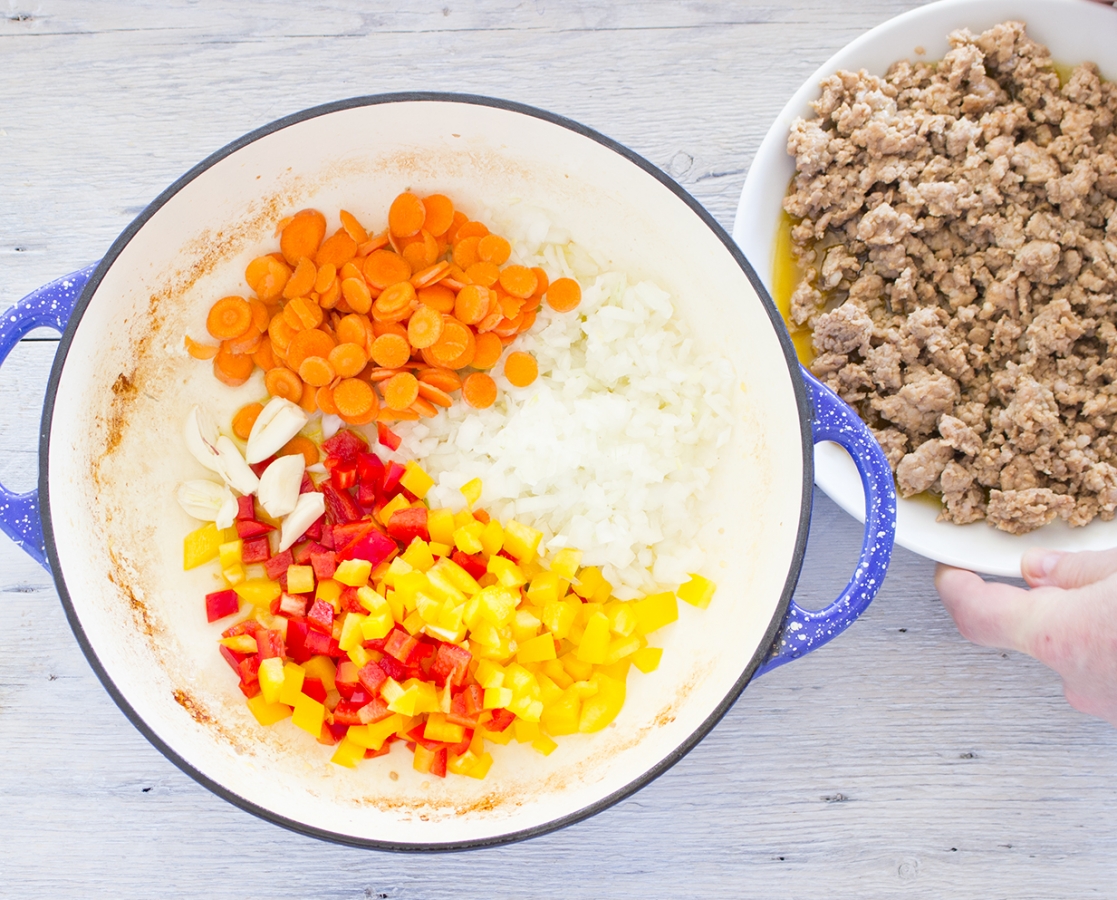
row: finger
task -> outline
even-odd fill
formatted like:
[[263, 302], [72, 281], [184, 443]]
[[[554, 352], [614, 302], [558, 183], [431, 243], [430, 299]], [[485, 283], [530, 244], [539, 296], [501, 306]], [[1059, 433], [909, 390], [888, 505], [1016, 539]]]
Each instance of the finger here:
[[1117, 573], [1117, 549], [1102, 551], [1084, 551], [1073, 553], [1037, 549], [1026, 551], [1021, 561], [1021, 571], [1025, 580], [1033, 587], [1050, 586], [1071, 589], [1095, 583]]
[[1080, 712], [1106, 720], [1112, 725], [1117, 726], [1117, 704], [1112, 697], [1081, 693], [1064, 682], [1064, 694], [1068, 702], [1072, 707]]
[[981, 645], [1027, 652], [1030, 642], [1030, 634], [1035, 616], [1035, 601], [1030, 591], [993, 581], [988, 583], [972, 572], [939, 564], [936, 569], [935, 584], [944, 605], [964, 637]]

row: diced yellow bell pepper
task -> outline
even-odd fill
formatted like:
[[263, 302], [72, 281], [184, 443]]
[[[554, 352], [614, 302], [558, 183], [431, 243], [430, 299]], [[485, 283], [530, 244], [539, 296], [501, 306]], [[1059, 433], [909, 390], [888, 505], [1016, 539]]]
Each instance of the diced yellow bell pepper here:
[[233, 587], [243, 582], [246, 578], [246, 571], [244, 566], [238, 563], [223, 569], [222, 576], [229, 585]]
[[532, 747], [538, 752], [545, 756], [549, 756], [557, 747], [557, 743], [548, 736], [544, 734], [540, 734], [536, 739], [532, 741]]
[[364, 758], [364, 753], [366, 748], [355, 742], [350, 740], [346, 737], [339, 742], [331, 758], [331, 762], [349, 768], [355, 768], [360, 760]]
[[263, 660], [259, 665], [258, 676], [262, 695], [267, 703], [276, 703], [279, 699], [279, 695], [285, 679], [284, 666], [283, 660], [277, 656]]
[[462, 725], [448, 722], [444, 713], [439, 712], [432, 712], [428, 717], [424, 728], [423, 737], [428, 740], [456, 744], [462, 741], [464, 737], [464, 729]]
[[460, 489], [467, 502], [471, 507], [479, 501], [482, 491], [482, 481], [478, 478], [474, 478], [464, 484]]
[[430, 570], [436, 573], [432, 578], [432, 583], [437, 583], [445, 589], [446, 582], [465, 596], [474, 596], [481, 588], [478, 582], [462, 567], [448, 558], [438, 560], [437, 565]]
[[252, 654], [257, 652], [258, 648], [256, 639], [252, 635], [246, 634], [240, 634], [221, 638], [218, 642], [222, 645], [237, 653], [246, 654]]
[[268, 702], [264, 697], [263, 692], [247, 700], [248, 707], [260, 725], [265, 726], [270, 726], [291, 715], [292, 711], [290, 707], [285, 704], [276, 702]]
[[585, 599], [589, 599], [593, 597], [594, 593], [600, 586], [604, 580], [599, 569], [593, 566], [583, 568], [577, 575], [577, 579], [573, 581], [573, 591]]
[[307, 695], [301, 692], [295, 703], [292, 718], [293, 724], [317, 738], [320, 736], [325, 715], [325, 706]]
[[542, 532], [524, 525], [514, 520], [510, 520], [504, 527], [504, 549], [521, 563], [530, 563], [535, 557], [538, 546], [542, 538]]
[[586, 733], [599, 731], [613, 721], [623, 705], [626, 693], [625, 683], [598, 672], [593, 676], [598, 682], [599, 692], [583, 701], [578, 728], [579, 732]]
[[445, 508], [429, 510], [427, 525], [431, 541], [448, 546], [453, 544], [453, 532], [455, 528], [453, 512]]
[[307, 565], [288, 565], [287, 575], [288, 592], [301, 594], [313, 592], [315, 588], [315, 582], [313, 568]]
[[550, 570], [566, 581], [574, 581], [582, 557], [582, 551], [572, 548], [563, 548], [557, 552], [550, 562]]
[[423, 499], [434, 484], [434, 480], [414, 461], [408, 461], [405, 465], [405, 471], [399, 482], [403, 487], [419, 499]]
[[307, 660], [303, 667], [306, 677], [319, 679], [327, 692], [335, 690], [336, 684], [336, 665], [327, 655], [316, 655]]
[[513, 732], [511, 727], [507, 727], [502, 731], [496, 732], [488, 731], [483, 726], [476, 731], [483, 739], [499, 745], [506, 745], [512, 742]]
[[559, 576], [551, 571], [543, 571], [532, 578], [525, 595], [533, 604], [541, 607], [559, 600], [558, 587]]
[[540, 662], [557, 658], [554, 637], [550, 634], [545, 633], [529, 639], [520, 644], [516, 654], [516, 661], [522, 664], [536, 662]]
[[707, 608], [716, 589], [715, 583], [697, 574], [690, 573], [690, 580], [677, 589], [677, 596], [684, 601], [698, 608], [703, 609]]
[[410, 508], [410, 501], [402, 494], [398, 494], [375, 514], [382, 524], [386, 526], [390, 519], [392, 514], [397, 511]]
[[555, 637], [561, 640], [568, 637], [578, 615], [581, 604], [576, 598], [571, 600], [560, 600], [548, 601], [543, 608], [542, 615], [542, 623]]
[[370, 652], [366, 650], [361, 645], [357, 645], [348, 651], [349, 658], [359, 669], [373, 659]]
[[397, 555], [388, 565], [382, 576], [383, 584], [393, 588], [397, 587], [397, 581], [400, 576], [414, 572], [413, 567], [401, 557]]
[[537, 722], [528, 722], [517, 718], [512, 725], [514, 732], [515, 740], [519, 743], [529, 743], [535, 740], [540, 734], [539, 725]]
[[414, 749], [412, 766], [414, 770], [423, 773], [431, 773], [433, 765], [437, 752], [427, 748], [420, 744], [417, 744]]
[[274, 582], [266, 578], [248, 579], [233, 588], [240, 599], [257, 607], [268, 608], [272, 602], [280, 596], [281, 588], [278, 582]]
[[637, 622], [637, 632], [646, 635], [678, 619], [678, 608], [675, 595], [671, 592], [663, 592], [649, 595], [639, 601], [635, 601], [635, 611]]
[[535, 676], [539, 686], [539, 698], [545, 706], [550, 706], [558, 702], [562, 695], [564, 689], [543, 672], [537, 672]]
[[401, 556], [401, 558], [418, 571], [425, 572], [433, 566], [435, 561], [428, 543], [421, 538], [415, 537]]
[[595, 664], [605, 663], [609, 647], [610, 639], [609, 619], [603, 612], [595, 612], [590, 617], [586, 624], [582, 638], [575, 651], [577, 658], [583, 662]]
[[212, 521], [187, 534], [184, 539], [184, 570], [190, 570], [210, 561], [218, 556], [223, 537]]
[[487, 565], [487, 571], [495, 575], [500, 585], [510, 588], [518, 588], [527, 583], [527, 579], [522, 570], [519, 566], [506, 558], [501, 556], [490, 556]]
[[351, 559], [340, 562], [332, 578], [344, 585], [357, 588], [367, 585], [371, 573], [372, 565], [368, 560], [358, 559]]
[[443, 543], [432, 540], [428, 544], [431, 553], [436, 559], [450, 556], [453, 549], [452, 541], [449, 543]]
[[479, 554], [483, 549], [480, 538], [485, 526], [480, 522], [474, 520], [469, 523], [456, 528], [453, 534], [453, 542], [460, 551], [467, 554]]
[[225, 542], [219, 545], [219, 554], [220, 565], [223, 570], [242, 563], [242, 556], [243, 540], [238, 538], [237, 540]]
[[352, 649], [360, 645], [363, 641], [362, 625], [367, 620], [367, 616], [357, 613], [350, 612], [345, 614], [338, 640], [339, 647], [347, 653]]
[[589, 678], [592, 674], [592, 664], [584, 662], [577, 658], [576, 653], [570, 652], [560, 657], [561, 662], [568, 673], [575, 681], [583, 681]]
[[488, 688], [484, 690], [483, 709], [493, 709], [504, 708], [513, 702], [513, 693], [510, 688], [502, 687]]
[[475, 673], [475, 677], [477, 681], [483, 689], [491, 688], [495, 688], [503, 686], [504, 676], [504, 671], [502, 667], [491, 661], [486, 659], [482, 659], [478, 661]]
[[566, 670], [561, 659], [555, 659], [544, 662], [541, 668], [544, 674], [560, 688], [564, 690], [572, 684], [574, 680]]
[[633, 603], [618, 601], [611, 601], [605, 605], [604, 611], [609, 618], [611, 632], [624, 637], [630, 636], [637, 627], [637, 619]]
[[650, 647], [645, 647], [632, 654], [632, 663], [642, 672], [649, 673], [659, 667], [662, 655], [662, 648]]
[[339, 607], [340, 596], [343, 588], [341, 583], [331, 578], [319, 580], [315, 591], [315, 599], [329, 603], [337, 611]]
[[550, 734], [556, 736], [577, 733], [581, 714], [582, 700], [574, 690], [567, 689], [559, 700], [553, 704], [545, 707], [540, 719], [540, 724]]
[[492, 518], [485, 526], [480, 536], [480, 540], [484, 553], [490, 556], [496, 556], [503, 546], [504, 534], [503, 528], [498, 520]]
[[278, 693], [279, 701], [290, 706], [294, 705], [299, 695], [305, 678], [305, 672], [300, 665], [289, 661], [283, 666], [284, 680]]
[[610, 665], [630, 656], [643, 647], [646, 642], [643, 636], [631, 635], [627, 637], [619, 637], [611, 642], [604, 663]]
[[516, 609], [511, 622], [512, 634], [513, 639], [520, 644], [536, 636], [541, 625], [541, 620], [538, 615], [535, 607], [522, 606]]

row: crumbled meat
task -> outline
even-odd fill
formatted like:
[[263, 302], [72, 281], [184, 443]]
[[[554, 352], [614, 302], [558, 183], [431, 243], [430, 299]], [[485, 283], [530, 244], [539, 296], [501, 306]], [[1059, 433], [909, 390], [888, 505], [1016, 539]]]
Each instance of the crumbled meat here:
[[1005, 22], [975, 36], [965, 29], [949, 35], [951, 49], [940, 63], [898, 61], [884, 77], [842, 71], [824, 80], [813, 118], [795, 122], [787, 144], [798, 172], [784, 207], [793, 218], [792, 245], [803, 276], [791, 299], [791, 326], [813, 330], [814, 372], [857, 409], [880, 441], [904, 496], [929, 490], [942, 495], [941, 519], [962, 524], [983, 518], [1004, 531], [1021, 534], [1061, 517], [1075, 527], [1117, 515], [1117, 383], [1117, 84], [1104, 82], [1093, 63], [1080, 64], [1062, 84], [1046, 49], [1029, 38], [1020, 22]]

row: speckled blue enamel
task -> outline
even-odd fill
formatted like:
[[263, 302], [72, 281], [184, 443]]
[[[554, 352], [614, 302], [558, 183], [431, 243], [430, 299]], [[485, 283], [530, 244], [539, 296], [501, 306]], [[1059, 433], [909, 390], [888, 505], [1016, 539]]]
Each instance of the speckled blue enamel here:
[[[38, 327], [49, 327], [61, 333], [65, 328], [76, 302], [95, 267], [91, 266], [52, 282], [20, 300], [16, 305], [3, 313], [0, 322], [0, 363], [1, 365], [15, 346], [27, 333]], [[37, 490], [21, 494], [12, 493], [0, 484], [0, 529], [33, 558], [49, 571], [41, 523]]]
[[860, 474], [866, 498], [866, 519], [863, 543], [858, 564], [848, 585], [838, 598], [825, 608], [815, 611], [803, 609], [792, 600], [769, 657], [755, 673], [760, 675], [820, 647], [849, 627], [868, 606], [881, 586], [892, 554], [896, 524], [896, 496], [892, 472], [877, 441], [853, 409], [803, 368], [803, 376], [810, 394], [814, 411], [812, 426], [814, 442], [831, 441], [838, 443], [850, 454]]

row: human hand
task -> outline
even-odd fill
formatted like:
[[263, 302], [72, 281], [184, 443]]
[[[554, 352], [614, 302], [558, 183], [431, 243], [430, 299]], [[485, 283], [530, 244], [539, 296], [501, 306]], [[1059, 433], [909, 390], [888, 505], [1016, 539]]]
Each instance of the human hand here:
[[986, 582], [973, 572], [941, 565], [937, 566], [935, 581], [939, 594], [963, 636], [980, 645], [1020, 651], [1036, 658], [1062, 676], [1066, 699], [1075, 709], [1104, 719], [1117, 727], [1117, 549], [1111, 551], [1068, 553], [1040, 550], [1028, 550], [1021, 563], [1022, 574], [1031, 591], [1000, 583]]

